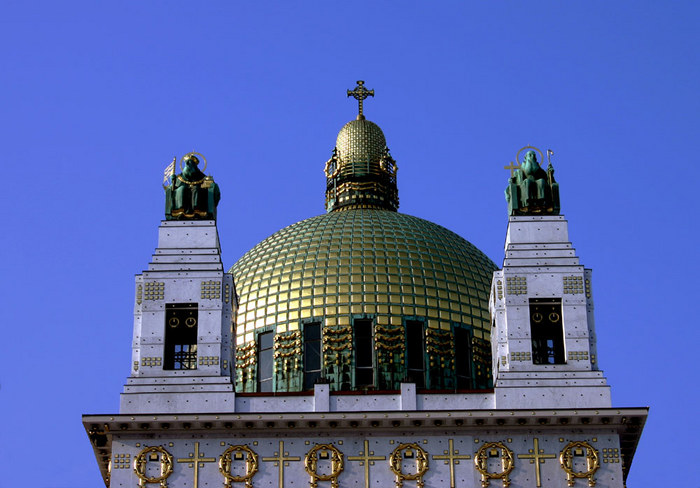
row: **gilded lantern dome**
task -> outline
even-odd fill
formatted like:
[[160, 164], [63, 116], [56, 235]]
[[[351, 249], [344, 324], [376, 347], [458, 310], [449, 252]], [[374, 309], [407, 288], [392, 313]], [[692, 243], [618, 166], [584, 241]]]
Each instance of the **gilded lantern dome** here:
[[333, 155], [323, 168], [327, 179], [326, 214], [301, 221], [279, 231], [252, 248], [231, 269], [240, 298], [235, 325], [237, 374], [237, 392], [294, 392], [310, 390], [316, 382], [330, 383], [331, 391], [398, 390], [402, 382], [414, 382], [420, 390], [477, 390], [491, 388], [490, 321], [488, 307], [489, 288], [495, 264], [472, 244], [445, 228], [425, 220], [397, 212], [396, 164], [389, 154], [381, 128], [360, 116], [341, 128]]
[[372, 174], [379, 174], [381, 169], [379, 163], [387, 146], [384, 134], [378, 125], [363, 118], [350, 121], [339, 132], [336, 143], [337, 152], [340, 164], [341, 173], [361, 175]]

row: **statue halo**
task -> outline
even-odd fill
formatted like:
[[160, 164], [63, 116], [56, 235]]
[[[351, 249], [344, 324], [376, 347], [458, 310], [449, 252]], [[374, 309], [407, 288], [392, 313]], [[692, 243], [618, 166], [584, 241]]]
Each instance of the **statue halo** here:
[[186, 154], [181, 158], [180, 165], [181, 170], [184, 170], [184, 161], [186, 157], [192, 155], [197, 156], [200, 160], [204, 162], [204, 167], [198, 169], [203, 172], [206, 170], [207, 166], [207, 161], [205, 157], [200, 153], [196, 152], [191, 152]]
[[544, 160], [542, 151], [538, 148], [533, 146], [528, 145], [523, 147], [519, 150], [518, 151], [516, 155], [516, 162], [519, 166], [521, 163], [520, 158], [520, 154], [524, 151], [528, 149], [530, 149], [534, 150], [538, 153], [540, 158], [539, 161], [540, 164], [543, 164]]

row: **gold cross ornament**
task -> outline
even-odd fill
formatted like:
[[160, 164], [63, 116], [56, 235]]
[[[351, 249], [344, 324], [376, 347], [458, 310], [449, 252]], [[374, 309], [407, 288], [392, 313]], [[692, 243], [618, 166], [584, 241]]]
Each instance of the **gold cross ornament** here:
[[460, 455], [458, 449], [456, 452], [454, 449], [454, 443], [453, 439], [448, 439], [448, 450], [444, 450], [444, 455], [434, 455], [432, 456], [434, 460], [444, 460], [444, 464], [449, 464], [450, 470], [450, 488], [455, 488], [455, 470], [454, 468], [455, 464], [459, 464], [459, 460], [465, 459], [470, 459], [470, 455]]
[[364, 80], [358, 80], [357, 85], [354, 90], [347, 90], [347, 97], [353, 96], [357, 100], [359, 104], [359, 110], [358, 119], [364, 118], [363, 111], [363, 101], [370, 96], [374, 97], [374, 90], [369, 90], [364, 87]]
[[194, 470], [194, 477], [193, 488], [198, 488], [198, 481], [199, 467], [204, 468], [204, 463], [211, 462], [216, 462], [216, 458], [208, 458], [204, 457], [204, 453], [199, 453], [199, 442], [195, 442], [195, 446], [194, 453], [190, 453], [190, 457], [177, 459], [177, 463], [189, 463], [188, 467], [193, 468]]
[[289, 453], [284, 451], [284, 441], [279, 441], [279, 451], [274, 453], [274, 457], [264, 457], [261, 459], [265, 462], [275, 462], [274, 466], [278, 466], [279, 480], [278, 488], [284, 488], [284, 467], [289, 465], [289, 461], [299, 461], [302, 459], [299, 457], [295, 457], [289, 456]]
[[374, 460], [386, 460], [386, 456], [374, 456], [374, 451], [369, 451], [369, 444], [368, 440], [364, 440], [364, 450], [360, 452], [360, 456], [348, 456], [348, 460], [353, 461], [360, 461], [362, 466], [364, 466], [364, 470], [365, 488], [369, 488], [370, 484], [370, 479], [369, 475], [370, 465], [374, 465]]
[[544, 450], [539, 448], [539, 442], [538, 438], [534, 438], [533, 443], [534, 449], [530, 449], [528, 450], [530, 454], [517, 455], [518, 458], [523, 459], [529, 459], [531, 464], [535, 464], [536, 476], [536, 486], [541, 488], [541, 479], [540, 464], [544, 463], [546, 459], [553, 459], [557, 456], [553, 454], [543, 454]]

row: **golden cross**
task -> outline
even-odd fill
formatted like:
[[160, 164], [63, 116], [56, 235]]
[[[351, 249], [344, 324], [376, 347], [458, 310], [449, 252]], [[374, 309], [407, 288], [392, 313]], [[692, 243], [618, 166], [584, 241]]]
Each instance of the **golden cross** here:
[[348, 456], [348, 460], [353, 461], [360, 461], [362, 466], [364, 466], [364, 470], [365, 488], [369, 488], [370, 485], [369, 470], [370, 465], [374, 465], [374, 460], [386, 460], [386, 456], [374, 456], [374, 451], [369, 451], [369, 444], [368, 440], [364, 440], [364, 450], [360, 452], [360, 456]]
[[553, 459], [557, 456], [553, 454], [543, 454], [544, 450], [539, 448], [539, 442], [538, 438], [534, 438], [533, 442], [534, 444], [534, 449], [528, 449], [529, 454], [517, 455], [518, 458], [523, 459], [529, 459], [531, 464], [535, 464], [536, 474], [536, 486], [541, 488], [541, 481], [540, 464], [544, 463], [546, 459]]
[[364, 80], [358, 80], [357, 85], [353, 91], [347, 89], [347, 97], [353, 96], [358, 101], [359, 105], [359, 110], [358, 119], [364, 118], [363, 113], [363, 100], [370, 96], [374, 97], [374, 90], [369, 90], [364, 87]]
[[510, 162], [510, 165], [508, 166], [504, 166], [504, 169], [509, 169], [512, 177], [514, 176], [514, 170], [519, 169], [520, 169], [520, 165], [518, 164], [517, 166], [514, 162]]
[[448, 439], [448, 450], [444, 450], [444, 455], [434, 455], [432, 456], [434, 460], [444, 460], [444, 464], [449, 464], [450, 470], [450, 488], [455, 488], [455, 472], [454, 465], [459, 464], [459, 460], [464, 459], [470, 459], [470, 455], [459, 455], [459, 451], [454, 449], [454, 443], [453, 439]]
[[199, 467], [203, 468], [205, 462], [216, 462], [216, 458], [208, 458], [204, 457], [204, 453], [199, 453], [199, 442], [195, 442], [195, 446], [194, 453], [190, 453], [188, 458], [183, 458], [177, 459], [177, 463], [189, 463], [188, 467], [194, 468], [194, 479], [193, 488], [198, 488], [198, 481]]
[[284, 467], [289, 465], [289, 461], [299, 461], [302, 459], [299, 457], [293, 457], [289, 456], [289, 452], [284, 452], [284, 441], [279, 441], [279, 451], [274, 453], [274, 457], [263, 457], [262, 460], [266, 462], [275, 462], [274, 466], [278, 466], [279, 478], [279, 488], [284, 488]]

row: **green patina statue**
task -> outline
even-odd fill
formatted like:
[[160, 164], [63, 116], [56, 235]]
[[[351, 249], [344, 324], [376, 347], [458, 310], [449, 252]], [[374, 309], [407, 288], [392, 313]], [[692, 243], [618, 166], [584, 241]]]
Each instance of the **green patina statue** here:
[[174, 161], [172, 166], [173, 171], [170, 184], [164, 187], [166, 195], [165, 212], [167, 220], [197, 220], [216, 219], [216, 210], [220, 197], [220, 191], [218, 185], [214, 182], [213, 177], [205, 175], [198, 167], [200, 161], [194, 153], [189, 153], [182, 158], [183, 167], [181, 174], [174, 175]]
[[511, 178], [505, 194], [509, 209], [509, 216], [520, 215], [547, 214], [558, 215], [560, 210], [559, 187], [554, 178], [554, 169], [550, 161], [546, 172], [538, 163], [535, 151], [530, 150], [526, 154], [524, 160]]

